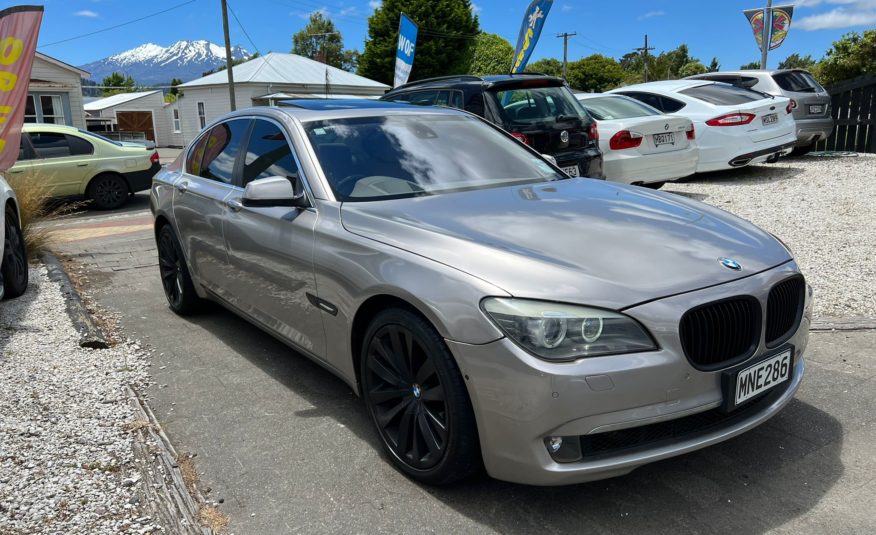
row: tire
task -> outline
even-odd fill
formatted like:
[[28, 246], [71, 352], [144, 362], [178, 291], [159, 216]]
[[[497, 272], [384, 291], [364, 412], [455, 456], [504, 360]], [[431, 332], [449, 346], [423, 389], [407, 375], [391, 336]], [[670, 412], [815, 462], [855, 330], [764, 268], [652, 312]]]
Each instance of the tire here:
[[0, 274], [2, 272], [3, 298], [14, 298], [20, 296], [26, 291], [28, 283], [28, 263], [24, 240], [15, 210], [10, 206], [5, 207], [4, 222], [5, 229], [2, 260], [0, 264]]
[[367, 329], [361, 354], [361, 376], [362, 396], [388, 456], [400, 471], [419, 482], [435, 485], [448, 484], [467, 477], [480, 469], [482, 465], [477, 429], [471, 403], [461, 374], [442, 338], [428, 322], [413, 312], [403, 308], [390, 308], [379, 313]]
[[122, 206], [129, 200], [130, 192], [127, 182], [120, 175], [108, 173], [96, 176], [89, 185], [87, 197], [91, 200], [94, 207], [100, 210], [111, 210], [116, 209]]
[[198, 311], [203, 302], [196, 292], [184, 257], [178, 241], [170, 225], [164, 225], [158, 232], [158, 246], [159, 268], [162, 285], [170, 308], [180, 316], [190, 315]]
[[801, 156], [805, 155], [814, 150], [816, 143], [810, 143], [812, 144], [801, 146], [795, 146], [790, 155], [793, 156]]

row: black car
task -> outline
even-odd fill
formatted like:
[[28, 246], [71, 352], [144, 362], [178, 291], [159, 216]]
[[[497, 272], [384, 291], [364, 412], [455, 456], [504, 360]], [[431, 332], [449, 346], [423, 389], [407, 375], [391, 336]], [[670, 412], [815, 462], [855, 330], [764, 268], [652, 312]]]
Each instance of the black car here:
[[503, 128], [515, 137], [541, 153], [553, 156], [561, 168], [571, 176], [585, 176], [603, 179], [602, 155], [598, 147], [598, 134], [596, 122], [577, 101], [562, 79], [545, 75], [521, 74], [514, 75], [477, 76], [465, 75], [426, 79], [399, 86], [383, 96], [382, 100], [404, 102], [420, 105], [447, 106], [466, 110], [482, 117]]

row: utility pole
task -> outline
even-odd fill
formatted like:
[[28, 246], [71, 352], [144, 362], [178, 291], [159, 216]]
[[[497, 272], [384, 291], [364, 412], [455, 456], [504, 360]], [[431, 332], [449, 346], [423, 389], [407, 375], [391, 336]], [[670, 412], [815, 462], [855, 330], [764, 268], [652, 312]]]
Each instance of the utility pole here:
[[767, 0], [767, 6], [765, 9], [763, 17], [763, 24], [761, 44], [761, 62], [760, 69], [767, 69], [767, 60], [769, 48], [770, 30], [772, 23], [772, 0]]
[[221, 0], [222, 15], [226, 57], [226, 61], [230, 102], [230, 111], [236, 111], [236, 104], [233, 74], [233, 57], [232, 59], [227, 10], [227, 0]]
[[648, 56], [649, 51], [654, 50], [654, 47], [648, 47], [648, 36], [649, 35], [645, 34], [644, 39], [644, 47], [635, 48], [634, 51], [643, 53], [644, 77], [644, 82], [648, 82], [649, 75], [648, 70]]
[[564, 80], [567, 78], [567, 50], [568, 38], [572, 37], [577, 35], [577, 32], [570, 33], [564, 32], [555, 36], [558, 38], [563, 38], [564, 41], [563, 64], [562, 76]]

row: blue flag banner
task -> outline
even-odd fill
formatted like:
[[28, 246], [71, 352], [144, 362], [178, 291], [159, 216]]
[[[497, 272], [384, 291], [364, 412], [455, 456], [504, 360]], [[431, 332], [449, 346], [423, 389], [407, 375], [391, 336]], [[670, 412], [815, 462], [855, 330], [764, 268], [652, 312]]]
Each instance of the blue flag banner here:
[[403, 84], [408, 81], [413, 65], [418, 27], [412, 20], [402, 13], [400, 17], [399, 34], [393, 88]]
[[523, 72], [542, 30], [547, 15], [553, 3], [553, 0], [534, 0], [528, 7], [525, 13], [519, 33], [511, 68], [511, 74]]

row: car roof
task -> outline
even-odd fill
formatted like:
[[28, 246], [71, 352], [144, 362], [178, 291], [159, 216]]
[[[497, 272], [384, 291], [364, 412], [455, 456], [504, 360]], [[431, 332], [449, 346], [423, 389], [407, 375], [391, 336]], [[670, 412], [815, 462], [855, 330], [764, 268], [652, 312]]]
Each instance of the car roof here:
[[406, 103], [368, 99], [290, 99], [278, 102], [283, 107], [288, 106], [303, 109], [319, 111], [346, 109], [384, 109], [409, 108], [413, 106]]
[[702, 79], [711, 75], [755, 76], [760, 75], [766, 76], [780, 73], [791, 72], [801, 72], [810, 73], [806, 69], [794, 68], [789, 69], [746, 69], [740, 70], [720, 71], [704, 73], [687, 77], [684, 79]]
[[22, 131], [29, 131], [37, 129], [43, 131], [52, 131], [62, 133], [78, 133], [80, 129], [70, 126], [51, 123], [23, 123], [22, 127]]
[[446, 88], [452, 86], [456, 86], [475, 85], [485, 87], [489, 87], [514, 83], [518, 81], [536, 79], [544, 79], [562, 86], [566, 83], [560, 78], [538, 73], [519, 73], [517, 74], [506, 74], [479, 76], [471, 75], [455, 75], [424, 79], [411, 82], [394, 88], [386, 94], [389, 94], [415, 88], [426, 88], [437, 87]]
[[[209, 126], [215, 123], [236, 117], [253, 116], [272, 117], [278, 120], [284, 116], [295, 119], [303, 123], [314, 121], [390, 115], [443, 115], [472, 116], [467, 112], [451, 108], [432, 106], [421, 106], [385, 101], [381, 101], [379, 105], [373, 101], [354, 99], [344, 101], [338, 100], [331, 101], [335, 105], [325, 104], [320, 106], [315, 103], [307, 103], [308, 107], [300, 105], [277, 107], [260, 106], [241, 109], [223, 116]], [[298, 104], [304, 104], [302, 99]]]
[[648, 90], [652, 90], [670, 92], [676, 92], [693, 87], [717, 83], [717, 82], [706, 80], [699, 80], [684, 79], [680, 80], [666, 80], [649, 82], [620, 87], [611, 91], [625, 91]]

